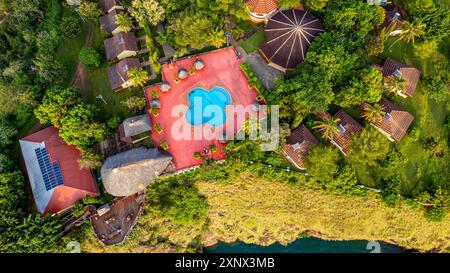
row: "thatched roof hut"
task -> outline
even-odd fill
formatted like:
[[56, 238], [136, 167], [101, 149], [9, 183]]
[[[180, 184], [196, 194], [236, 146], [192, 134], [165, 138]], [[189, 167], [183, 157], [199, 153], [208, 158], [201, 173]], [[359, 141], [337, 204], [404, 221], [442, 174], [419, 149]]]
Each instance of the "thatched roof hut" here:
[[193, 67], [197, 70], [200, 70], [204, 68], [205, 66], [204, 62], [199, 58], [197, 56], [197, 58], [193, 65], [195, 66]]
[[188, 73], [186, 69], [182, 68], [183, 69], [179, 69], [178, 72], [178, 78], [183, 79], [187, 78], [188, 77]]
[[160, 86], [160, 90], [163, 92], [165, 92], [169, 91], [171, 87], [169, 82], [165, 81], [161, 82]]
[[144, 147], [140, 147], [117, 154], [107, 158], [101, 170], [101, 173], [104, 186], [107, 192], [114, 196], [128, 196], [138, 192], [142, 191], [163, 172], [172, 161], [172, 157], [156, 148], [150, 149]]
[[265, 27], [266, 41], [261, 48], [263, 55], [272, 66], [284, 72], [293, 69], [306, 57], [307, 49], [317, 35], [325, 30], [319, 20], [310, 13], [303, 11], [292, 9], [287, 10], [282, 10], [278, 12], [270, 18], [269, 22]]

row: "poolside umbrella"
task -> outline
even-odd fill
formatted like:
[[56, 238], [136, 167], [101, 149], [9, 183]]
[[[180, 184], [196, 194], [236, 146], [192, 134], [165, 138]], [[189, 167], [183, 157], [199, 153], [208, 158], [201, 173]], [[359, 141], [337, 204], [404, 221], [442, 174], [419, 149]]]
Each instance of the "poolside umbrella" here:
[[204, 68], [205, 66], [203, 61], [199, 58], [197, 58], [193, 65], [195, 66], [193, 67], [197, 70], [200, 70]]
[[187, 78], [188, 77], [188, 73], [186, 69], [183, 68], [179, 70], [178, 73], [178, 78], [183, 79]]
[[269, 22], [265, 27], [265, 31], [266, 41], [261, 48], [264, 57], [276, 68], [284, 72], [288, 69], [293, 69], [306, 57], [307, 49], [316, 36], [324, 30], [320, 21], [311, 14], [305, 11], [289, 9], [280, 11], [270, 18]]
[[159, 99], [153, 98], [155, 99], [151, 99], [150, 102], [150, 107], [153, 108], [160, 108], [161, 105], [160, 100], [161, 99]]
[[169, 91], [171, 87], [169, 82], [165, 81], [161, 82], [160, 86], [160, 90], [163, 92], [165, 92]]

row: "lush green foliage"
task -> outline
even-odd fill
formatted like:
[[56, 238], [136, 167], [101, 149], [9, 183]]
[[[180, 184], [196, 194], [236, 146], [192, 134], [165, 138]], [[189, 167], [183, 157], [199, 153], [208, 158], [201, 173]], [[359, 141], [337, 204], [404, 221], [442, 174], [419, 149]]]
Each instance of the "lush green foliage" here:
[[86, 0], [82, 0], [82, 1], [79, 7], [78, 8], [79, 14], [86, 18], [94, 20], [98, 18], [102, 13], [102, 12], [97, 3]]
[[401, 183], [400, 179], [396, 176], [391, 176], [387, 177], [384, 177], [380, 179], [381, 196], [384, 202], [390, 207], [394, 207], [398, 204], [400, 191]]
[[87, 46], [83, 47], [79, 53], [79, 60], [86, 66], [91, 68], [98, 67], [101, 65], [101, 61], [102, 57], [101, 56], [94, 48]]
[[390, 146], [389, 140], [375, 129], [376, 128], [371, 127], [367, 127], [359, 134], [354, 136], [349, 146], [349, 155], [351, 159], [357, 162], [370, 165], [375, 165], [377, 161], [388, 153]]
[[338, 150], [332, 147], [316, 146], [310, 150], [306, 158], [305, 162], [305, 166], [308, 171], [308, 174], [312, 176], [315, 179], [323, 182], [332, 181], [334, 177], [338, 170], [339, 166], [340, 155]]

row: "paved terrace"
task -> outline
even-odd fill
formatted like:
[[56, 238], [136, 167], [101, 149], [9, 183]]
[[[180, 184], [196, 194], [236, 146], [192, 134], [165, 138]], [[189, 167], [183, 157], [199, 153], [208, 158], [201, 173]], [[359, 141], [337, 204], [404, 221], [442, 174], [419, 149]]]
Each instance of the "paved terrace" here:
[[[194, 158], [194, 152], [201, 152], [205, 149], [209, 149], [210, 145], [216, 145], [218, 152], [206, 155], [216, 160], [225, 159], [224, 144], [219, 141], [220, 140], [222, 128], [230, 134], [236, 133], [241, 126], [245, 118], [237, 114], [233, 119], [231, 110], [226, 108], [227, 120], [224, 125], [217, 127], [213, 127], [206, 125], [191, 126], [184, 117], [185, 112], [174, 117], [171, 116], [172, 109], [178, 105], [188, 105], [188, 94], [194, 87], [202, 87], [208, 90], [215, 86], [221, 86], [228, 90], [232, 98], [232, 105], [238, 105], [249, 106], [254, 102], [257, 95], [256, 90], [248, 88], [248, 80], [239, 67], [243, 60], [238, 59], [232, 47], [217, 50], [198, 55], [191, 56], [187, 58], [176, 61], [174, 65], [168, 64], [163, 65], [162, 70], [163, 80], [168, 81], [172, 88], [167, 92], [161, 92], [158, 85], [148, 87], [145, 91], [148, 100], [152, 99], [152, 90], [158, 90], [161, 106], [159, 115], [155, 117], [150, 113], [151, 120], [154, 125], [159, 123], [164, 132], [158, 134], [156, 130], [152, 130], [152, 138], [155, 145], [160, 145], [161, 141], [165, 140], [169, 147], [168, 152], [172, 154], [175, 166], [177, 170], [181, 170], [201, 164], [202, 161]], [[175, 140], [170, 129], [177, 121], [182, 123], [193, 135], [194, 131], [200, 132], [206, 127], [210, 132], [206, 133], [201, 140]], [[198, 71], [177, 83], [173, 82], [177, 74], [177, 69], [183, 68], [189, 71], [198, 56], [204, 62], [205, 66], [202, 70]]]

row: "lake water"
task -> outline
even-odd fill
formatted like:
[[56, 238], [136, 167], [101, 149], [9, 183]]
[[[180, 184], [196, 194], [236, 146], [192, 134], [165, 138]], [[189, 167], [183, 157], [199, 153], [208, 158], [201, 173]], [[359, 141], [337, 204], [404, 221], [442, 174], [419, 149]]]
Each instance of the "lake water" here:
[[[299, 239], [285, 246], [277, 243], [269, 246], [261, 246], [253, 244], [247, 244], [242, 242], [226, 243], [221, 242], [211, 247], [204, 248], [204, 253], [369, 253], [374, 251], [373, 243], [368, 245], [369, 242], [364, 240], [338, 241], [331, 241], [313, 237], [308, 237]], [[385, 243], [379, 242], [379, 249], [381, 253], [399, 253], [406, 252], [405, 250], [399, 247]]]

